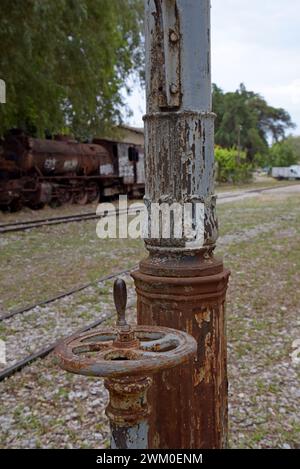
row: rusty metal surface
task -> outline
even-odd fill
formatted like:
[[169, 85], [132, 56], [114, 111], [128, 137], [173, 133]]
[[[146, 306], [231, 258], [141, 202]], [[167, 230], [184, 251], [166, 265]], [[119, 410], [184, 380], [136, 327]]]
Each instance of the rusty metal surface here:
[[155, 10], [152, 33], [153, 41], [153, 47], [151, 51], [155, 56], [151, 71], [158, 93], [153, 93], [153, 100], [157, 99], [159, 108], [174, 108], [179, 107], [181, 101], [180, 60], [180, 30], [179, 19], [176, 2], [175, 0], [167, 0], [163, 2], [159, 0], [155, 0]]
[[209, 251], [204, 254], [200, 252], [181, 252], [180, 254], [171, 252], [162, 252], [155, 249], [151, 249], [151, 254], [145, 259], [140, 262], [140, 269], [142, 273], [155, 276], [174, 277], [180, 279], [178, 285], [180, 284], [188, 286], [192, 279], [186, 280], [183, 278], [187, 277], [205, 277], [209, 275], [216, 275], [223, 271], [223, 261], [220, 259], [213, 256], [212, 252]]
[[86, 334], [71, 337], [64, 341], [56, 348], [55, 355], [60, 366], [64, 369], [71, 372], [85, 375], [98, 376], [109, 378], [126, 377], [133, 375], [146, 375], [177, 366], [183, 363], [196, 353], [197, 344], [193, 338], [184, 332], [161, 327], [133, 326], [126, 323], [125, 313], [127, 298], [126, 283], [121, 279], [116, 279], [114, 283], [114, 298], [117, 314], [116, 327], [106, 328]]
[[166, 328], [149, 326], [139, 326], [125, 332], [126, 338], [123, 343], [117, 328], [107, 328], [87, 334], [71, 338], [61, 343], [56, 350], [56, 356], [59, 364], [63, 369], [75, 373], [93, 376], [110, 377], [123, 377], [129, 375], [139, 375], [143, 373], [150, 374], [160, 370], [176, 366], [184, 362], [187, 358], [195, 353], [196, 345], [193, 339], [181, 331], [176, 332]]
[[[175, 328], [189, 333], [196, 339], [198, 346], [197, 359], [179, 367], [176, 371], [168, 370], [154, 376], [154, 382], [149, 395], [153, 411], [151, 416], [149, 440], [151, 448], [220, 448], [225, 446], [227, 431], [227, 384], [226, 361], [225, 297], [229, 274], [220, 260], [214, 258], [213, 254], [218, 236], [218, 225], [216, 213], [216, 198], [214, 194], [214, 122], [215, 116], [212, 112], [210, 51], [210, 0], [145, 0], [146, 85], [147, 111], [145, 118], [145, 202], [148, 213], [148, 230], [151, 225], [153, 204], [179, 205], [183, 212], [187, 203], [193, 205], [192, 222], [194, 236], [191, 240], [183, 217], [173, 222], [171, 234], [164, 238], [164, 222], [155, 220], [159, 227], [159, 233], [153, 236], [150, 230], [145, 241], [150, 256], [141, 262], [139, 271], [133, 273], [138, 297], [138, 324], [143, 324]], [[181, 224], [181, 236], [175, 236], [177, 224]], [[175, 92], [171, 102], [167, 90]], [[177, 90], [181, 99], [176, 100]], [[202, 212], [196, 210], [200, 205]], [[170, 83], [170, 76], [175, 86]]]
[[[16, 199], [20, 198], [20, 194], [23, 189], [23, 185], [21, 181], [19, 180], [3, 180], [5, 181], [1, 181], [0, 194], [0, 205], [4, 206], [8, 205]], [[1, 170], [1, 165], [0, 167], [0, 172]]]
[[49, 174], [60, 175], [70, 173], [88, 175], [94, 173], [101, 174], [100, 167], [110, 165], [110, 172], [104, 172], [105, 175], [114, 174], [112, 163], [112, 157], [108, 150], [99, 144], [93, 144], [81, 143], [74, 141], [64, 141], [41, 139], [28, 137], [21, 134], [16, 136], [7, 136], [4, 142], [3, 156], [1, 154], [0, 168], [4, 167], [6, 170], [11, 172], [17, 169], [25, 173], [34, 170], [39, 171], [41, 175]]
[[63, 141], [31, 138], [21, 134], [7, 136], [4, 142], [4, 150], [0, 158], [0, 177], [3, 181], [0, 193], [0, 205], [7, 206], [14, 208], [28, 205], [33, 208], [38, 208], [47, 203], [53, 202], [59, 204], [70, 202], [84, 204], [99, 199], [100, 191], [100, 185], [114, 184], [114, 180], [109, 178], [116, 177], [112, 163], [112, 156], [103, 146], [96, 144], [82, 144], [75, 141], [67, 140]]
[[[138, 299], [138, 323], [165, 326], [186, 331], [196, 339], [198, 346], [196, 360], [189, 362], [173, 371], [165, 371], [154, 376], [154, 384], [150, 392], [149, 398], [153, 411], [151, 416], [149, 442], [150, 448], [221, 448], [226, 446], [227, 424], [227, 389], [226, 356], [225, 301], [225, 297], [229, 274], [229, 270], [223, 269], [218, 274], [199, 277], [184, 277], [185, 271], [183, 267], [181, 278], [147, 275], [140, 270], [132, 274], [135, 280]], [[172, 409], [172, 418], [170, 418], [170, 409]]]
[[137, 448], [142, 449], [148, 447], [148, 434], [149, 426], [147, 421], [150, 410], [147, 400], [147, 392], [152, 382], [150, 375], [185, 363], [195, 355], [197, 347], [196, 341], [189, 334], [163, 327], [131, 326], [126, 322], [125, 314], [127, 295], [125, 282], [118, 278], [114, 284], [114, 299], [117, 312], [117, 322], [115, 328], [104, 328], [95, 332], [72, 337], [62, 342], [55, 350], [55, 357], [61, 367], [69, 372], [101, 377], [105, 377], [105, 385], [109, 392], [110, 399], [106, 412], [110, 421], [112, 434], [111, 441], [111, 447], [124, 449]]
[[93, 144], [83, 144], [72, 141], [62, 141], [39, 139], [28, 138], [26, 147], [24, 145], [24, 153], [21, 162], [22, 170], [27, 171], [37, 167], [44, 174], [66, 174], [73, 173], [77, 174], [81, 172], [84, 175], [89, 175], [95, 173], [99, 173], [100, 164], [111, 163], [111, 158], [108, 152], [102, 146]]
[[[146, 178], [145, 199], [145, 204], [148, 211], [148, 227], [151, 228], [151, 209], [154, 203], [162, 204], [166, 203], [170, 206], [174, 203], [179, 203], [183, 208], [186, 203], [204, 205], [204, 237], [198, 242], [198, 250], [207, 250], [215, 247], [218, 234], [218, 225], [215, 211], [216, 205], [216, 199], [214, 195], [214, 146], [213, 142], [214, 122], [214, 114], [186, 112], [179, 112], [151, 114], [145, 117], [145, 150], [147, 157], [145, 161], [145, 174], [152, 174], [156, 176]], [[189, 250], [190, 241], [187, 237], [183, 226], [183, 236], [177, 240], [172, 237], [166, 240], [161, 236], [152, 239], [150, 230], [146, 242], [148, 250], [155, 248], [179, 250]], [[203, 221], [195, 216], [193, 221], [196, 228]], [[195, 238], [191, 250], [194, 251]]]
[[149, 430], [148, 419], [150, 412], [150, 407], [147, 400], [147, 393], [152, 383], [152, 378], [142, 376], [134, 379], [130, 378], [104, 380], [104, 383], [109, 392], [110, 398], [109, 404], [106, 409], [106, 414], [110, 421], [111, 433], [111, 449], [144, 449], [148, 448], [148, 432]]
[[[6, 136], [0, 154], [0, 178], [1, 182], [0, 195], [0, 205], [14, 210], [19, 209], [24, 205], [28, 205], [34, 208], [38, 208], [49, 201], [50, 193], [41, 185], [43, 182], [51, 184], [51, 203], [58, 205], [71, 202], [83, 205], [103, 198], [125, 193], [132, 197], [141, 197], [144, 193], [144, 151], [141, 145], [110, 141], [101, 139], [94, 139], [93, 143], [80, 143], [65, 136], [52, 140], [30, 138], [17, 129]], [[130, 158], [133, 149], [136, 155], [134, 159]]]
[[147, 419], [150, 413], [150, 409], [147, 400], [147, 393], [152, 383], [152, 378], [141, 375], [135, 378], [129, 377], [114, 379], [105, 379], [104, 383], [110, 394], [110, 401], [106, 410], [106, 414], [112, 424], [116, 427], [124, 427], [124, 425], [131, 426], [136, 425], [137, 423]]

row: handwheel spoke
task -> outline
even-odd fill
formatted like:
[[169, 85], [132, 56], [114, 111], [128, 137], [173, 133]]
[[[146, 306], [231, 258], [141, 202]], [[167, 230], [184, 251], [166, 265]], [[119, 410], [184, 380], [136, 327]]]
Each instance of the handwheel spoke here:
[[150, 351], [139, 349], [141, 350], [135, 350], [136, 358], [136, 360], [151, 359], [155, 358], [156, 359], [158, 358], [159, 354], [159, 352]]
[[171, 334], [168, 334], [158, 340], [148, 341], [143, 342], [141, 339], [140, 349], [151, 352], [156, 352], [154, 353], [170, 350], [178, 346], [178, 340], [175, 336]]
[[79, 340], [81, 344], [94, 344], [98, 343], [103, 344], [107, 344], [111, 345], [116, 338], [117, 334], [112, 332], [107, 332], [103, 333], [94, 333], [89, 336], [80, 337]]
[[97, 353], [97, 356], [99, 356], [99, 353], [105, 355], [103, 354], [107, 354], [108, 351], [112, 349], [112, 345], [113, 341], [107, 341], [105, 342], [92, 342], [86, 343], [78, 342], [76, 345], [72, 345], [72, 347], [73, 353], [77, 354], [88, 353]]
[[96, 361], [105, 360], [107, 359], [105, 358], [107, 354], [112, 349], [108, 348], [107, 349], [103, 349], [98, 351], [95, 353], [95, 358], [98, 360]]

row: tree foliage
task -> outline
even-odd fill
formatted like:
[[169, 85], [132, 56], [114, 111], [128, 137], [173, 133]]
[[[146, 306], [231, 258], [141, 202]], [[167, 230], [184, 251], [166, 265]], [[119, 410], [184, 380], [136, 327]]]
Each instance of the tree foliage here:
[[296, 153], [290, 140], [287, 139], [280, 142], [273, 144], [269, 151], [267, 155], [262, 155], [258, 154], [256, 157], [256, 162], [262, 167], [285, 167], [290, 166], [298, 163], [298, 157]]
[[250, 180], [252, 176], [251, 171], [251, 165], [247, 161], [245, 152], [241, 152], [234, 148], [229, 149], [216, 146], [215, 149], [216, 173], [216, 178], [218, 182], [228, 182], [233, 183], [242, 182], [246, 182]]
[[276, 167], [289, 166], [297, 163], [297, 158], [293, 149], [291, 143], [286, 140], [281, 142], [276, 143], [271, 147], [268, 161], [271, 165]]
[[66, 128], [77, 135], [86, 136], [92, 133], [98, 134], [113, 122], [119, 121], [122, 103], [121, 90], [132, 71], [141, 71], [143, 62], [141, 47], [142, 0], [1, 0], [0, 29], [1, 54], [0, 59], [0, 77], [5, 80], [7, 89], [7, 103], [0, 106], [0, 134], [10, 127], [19, 127], [25, 130], [42, 134], [47, 128], [49, 132], [56, 132]]
[[239, 89], [234, 92], [225, 93], [215, 85], [213, 85], [213, 110], [217, 115], [215, 140], [217, 144], [223, 147], [228, 148], [236, 147], [240, 145], [245, 151], [249, 162], [253, 162], [256, 154], [267, 154], [269, 149], [268, 142], [270, 138], [275, 142], [281, 141], [285, 136], [286, 130], [294, 127], [289, 114], [283, 108], [275, 108], [267, 104], [266, 100], [256, 93], [247, 90], [245, 86], [241, 84]]
[[295, 155], [295, 159], [297, 163], [299, 162], [300, 164], [300, 136], [289, 136], [287, 139], [287, 141], [290, 145]]

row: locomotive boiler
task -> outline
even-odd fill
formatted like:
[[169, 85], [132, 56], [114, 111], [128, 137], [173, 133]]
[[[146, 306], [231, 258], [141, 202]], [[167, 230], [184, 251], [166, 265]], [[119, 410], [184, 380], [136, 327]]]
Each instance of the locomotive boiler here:
[[[139, 151], [135, 147], [127, 145], [125, 155], [118, 143], [98, 139], [95, 143], [80, 143], [65, 137], [60, 137], [53, 140], [31, 138], [22, 134], [12, 135], [5, 137], [2, 154], [0, 158], [0, 206], [16, 210], [25, 205], [35, 208], [40, 208], [45, 204], [60, 205], [67, 202], [84, 204], [120, 194], [136, 195], [137, 189], [141, 194], [143, 190], [143, 181], [138, 188], [136, 168], [139, 157]], [[124, 171], [124, 163], [129, 167]]]

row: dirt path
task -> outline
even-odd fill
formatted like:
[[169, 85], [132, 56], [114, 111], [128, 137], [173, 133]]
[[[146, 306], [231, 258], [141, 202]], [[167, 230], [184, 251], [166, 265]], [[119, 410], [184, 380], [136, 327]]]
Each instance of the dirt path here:
[[255, 189], [241, 190], [229, 192], [221, 192], [217, 194], [218, 198], [217, 199], [217, 204], [231, 203], [229, 202], [239, 201], [255, 197], [261, 196], [262, 194], [271, 196], [278, 195], [289, 195], [295, 193], [300, 193], [300, 184], [296, 184], [287, 186], [272, 188], [268, 188], [267, 190], [257, 189], [257, 192]]

